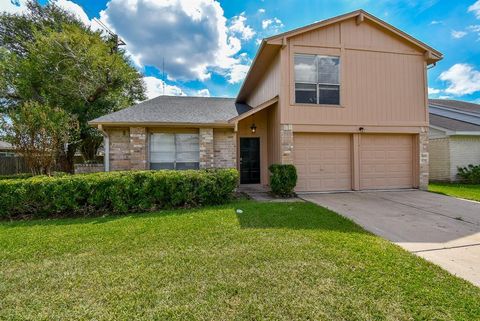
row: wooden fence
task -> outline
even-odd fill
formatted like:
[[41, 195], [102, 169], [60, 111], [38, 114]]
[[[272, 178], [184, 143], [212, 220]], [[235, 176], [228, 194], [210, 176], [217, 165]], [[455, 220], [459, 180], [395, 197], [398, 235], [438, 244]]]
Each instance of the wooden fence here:
[[8, 175], [12, 174], [25, 173], [29, 172], [24, 158], [22, 157], [16, 156], [12, 157], [4, 156], [0, 156], [0, 175]]

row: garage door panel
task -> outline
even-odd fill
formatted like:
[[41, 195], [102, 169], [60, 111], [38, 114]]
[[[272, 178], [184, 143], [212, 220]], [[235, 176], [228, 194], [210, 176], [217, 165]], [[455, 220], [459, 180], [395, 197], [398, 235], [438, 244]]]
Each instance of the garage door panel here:
[[351, 190], [351, 136], [347, 134], [294, 133], [294, 162], [297, 168], [298, 180], [296, 191], [320, 191]]
[[411, 188], [413, 184], [413, 140], [411, 135], [376, 134], [365, 134], [360, 136], [360, 188], [365, 189]]

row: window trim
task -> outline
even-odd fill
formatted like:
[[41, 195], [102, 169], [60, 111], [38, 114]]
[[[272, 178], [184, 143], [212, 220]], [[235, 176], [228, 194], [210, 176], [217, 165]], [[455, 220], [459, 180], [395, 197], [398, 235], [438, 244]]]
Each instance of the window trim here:
[[[344, 51], [340, 48], [311, 48], [304, 46], [297, 46], [296, 50], [292, 50], [290, 57], [290, 91], [289, 89], [290, 97], [290, 106], [311, 107], [338, 108], [344, 108], [343, 102], [344, 96], [344, 71], [342, 65], [344, 61]], [[295, 55], [303, 55], [331, 57], [339, 58], [339, 84], [328, 84], [320, 83], [324, 85], [334, 85], [339, 86], [339, 104], [326, 104], [298, 103], [295, 101], [296, 97], [295, 78]], [[317, 89], [317, 102], [318, 100], [318, 83], [316, 83]], [[305, 84], [313, 84], [315, 83], [299, 82]]]
[[[177, 168], [177, 163], [193, 163], [198, 164], [196, 169], [200, 169], [200, 135], [198, 131], [196, 132], [169, 131], [155, 131], [149, 133], [148, 138], [149, 136], [148, 143], [148, 162], [150, 170], [163, 170], [161, 169], [152, 169], [151, 166], [152, 163], [157, 164], [169, 164], [173, 163], [173, 170], [182, 170]], [[173, 162], [152, 162], [151, 156], [152, 150], [152, 136], [156, 134], [169, 134], [173, 135], [175, 151], [174, 152], [174, 158]], [[177, 135], [183, 135], [181, 134], [197, 135], [198, 139], [198, 162], [177, 162], [177, 156], [178, 153], [177, 148]]]

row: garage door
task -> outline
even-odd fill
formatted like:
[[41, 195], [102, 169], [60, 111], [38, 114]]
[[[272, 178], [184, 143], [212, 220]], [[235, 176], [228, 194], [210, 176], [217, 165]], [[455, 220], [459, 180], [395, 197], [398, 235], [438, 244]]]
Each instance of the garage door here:
[[351, 136], [348, 134], [323, 134], [301, 133], [294, 133], [294, 163], [297, 168], [298, 179], [296, 191], [322, 191], [351, 190]]
[[360, 168], [360, 189], [378, 189], [401, 188], [412, 188], [413, 184], [413, 140], [411, 135], [405, 135], [365, 134], [360, 136], [359, 154]]

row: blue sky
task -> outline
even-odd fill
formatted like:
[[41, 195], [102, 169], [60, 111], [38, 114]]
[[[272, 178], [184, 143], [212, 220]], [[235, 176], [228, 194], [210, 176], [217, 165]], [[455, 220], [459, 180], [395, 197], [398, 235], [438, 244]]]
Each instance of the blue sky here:
[[[150, 97], [164, 93], [171, 94], [223, 96], [235, 96], [254, 56], [261, 38], [361, 8], [371, 13], [444, 53], [444, 59], [428, 72], [431, 97], [448, 98], [480, 102], [480, 0], [453, 1], [449, 0], [406, 0], [402, 1], [384, 0], [335, 1], [317, 0], [232, 0], [228, 1], [196, 0], [57, 0], [58, 4], [73, 12], [94, 28], [100, 28], [93, 18], [98, 18], [123, 38], [127, 44], [126, 48], [131, 55], [132, 61], [144, 75]], [[15, 12], [23, 10], [24, 0], [0, 0], [0, 10]], [[167, 78], [164, 86], [161, 70], [164, 60]]]

